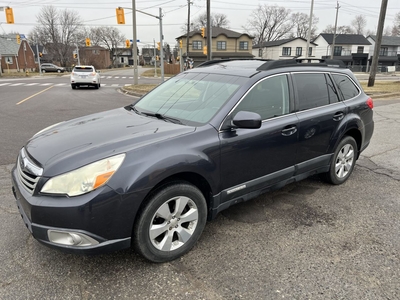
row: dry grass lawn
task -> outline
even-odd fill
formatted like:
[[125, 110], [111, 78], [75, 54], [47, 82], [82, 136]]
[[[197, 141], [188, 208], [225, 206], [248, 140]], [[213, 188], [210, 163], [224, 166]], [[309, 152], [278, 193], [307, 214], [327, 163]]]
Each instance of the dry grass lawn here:
[[369, 87], [367, 86], [368, 82], [366, 81], [361, 82], [361, 84], [365, 92], [368, 94], [376, 95], [381, 94], [385, 94], [400, 93], [400, 81], [398, 80], [396, 81], [375, 81], [375, 83], [373, 87]]

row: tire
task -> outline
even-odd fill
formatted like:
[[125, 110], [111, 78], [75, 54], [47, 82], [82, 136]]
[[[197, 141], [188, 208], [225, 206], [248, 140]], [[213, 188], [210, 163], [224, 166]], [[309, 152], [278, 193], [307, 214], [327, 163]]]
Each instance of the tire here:
[[355, 166], [358, 149], [356, 141], [351, 136], [345, 136], [338, 145], [336, 149], [331, 163], [330, 170], [326, 173], [322, 174], [322, 178], [328, 182], [332, 184], [337, 185], [344, 183], [350, 176]]
[[60, 73], [61, 73], [61, 70], [58, 69], [57, 72]]
[[76, 89], [76, 85], [71, 84], [72, 89]]
[[206, 201], [202, 193], [194, 186], [185, 182], [174, 182], [157, 190], [151, 195], [147, 204], [139, 214], [135, 223], [132, 236], [132, 243], [135, 250], [144, 257], [153, 262], [167, 262], [178, 258], [188, 252], [195, 244], [201, 235], [206, 223], [207, 213], [207, 206]]
[[46, 73], [46, 70], [42, 70], [42, 73]]
[[99, 84], [97, 84], [93, 87], [95, 87], [95, 89], [99, 89]]

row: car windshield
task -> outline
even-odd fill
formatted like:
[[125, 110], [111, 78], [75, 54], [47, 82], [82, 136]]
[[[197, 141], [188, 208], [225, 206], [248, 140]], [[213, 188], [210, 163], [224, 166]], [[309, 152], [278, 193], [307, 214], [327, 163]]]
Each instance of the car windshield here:
[[234, 76], [214, 74], [196, 73], [181, 73], [153, 90], [142, 98], [135, 106], [136, 112], [150, 115], [154, 115], [178, 119], [182, 124], [195, 126], [209, 122], [212, 118], [227, 101], [243, 84], [248, 78]]
[[91, 67], [75, 67], [74, 70], [76, 72], [89, 72], [87, 73], [93, 72], [93, 68]]

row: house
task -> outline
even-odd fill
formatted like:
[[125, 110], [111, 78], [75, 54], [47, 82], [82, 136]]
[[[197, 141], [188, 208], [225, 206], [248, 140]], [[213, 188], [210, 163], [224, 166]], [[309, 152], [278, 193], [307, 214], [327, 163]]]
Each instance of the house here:
[[[400, 37], [387, 36], [383, 36], [379, 53], [378, 62], [379, 67], [380, 65], [382, 70], [387, 68], [382, 68], [388, 66], [396, 66], [396, 70], [400, 70]], [[369, 64], [371, 64], [373, 56], [375, 46], [376, 36], [374, 35], [368, 35], [367, 39], [372, 45], [369, 52]]]
[[83, 65], [92, 65], [97, 69], [102, 69], [109, 68], [111, 65], [110, 51], [107, 49], [103, 47], [99, 46], [90, 46], [88, 47], [80, 47], [79, 49], [79, 53], [80, 63]]
[[347, 65], [352, 68], [353, 71], [366, 71], [368, 57], [371, 45], [371, 44], [363, 35], [353, 34], [336, 34], [334, 49], [332, 49], [333, 44], [333, 40], [334, 34], [320, 33], [314, 41], [312, 41], [318, 45], [315, 56], [318, 58], [330, 58], [333, 51], [333, 58], [336, 59], [341, 60]]
[[24, 39], [15, 35], [4, 35], [0, 37], [0, 47], [1, 69], [2, 72], [31, 72], [35, 71], [36, 67], [34, 53], [28, 42]]
[[[246, 33], [241, 33], [219, 27], [212, 27], [212, 46], [211, 50], [212, 54], [212, 59], [222, 59], [233, 58], [251, 59], [255, 56], [252, 53], [252, 39], [254, 38]], [[195, 66], [207, 60], [206, 52], [204, 53], [203, 48], [206, 44], [207, 32], [203, 38], [200, 30], [197, 30], [189, 32], [189, 51], [187, 51], [187, 33], [176, 38], [177, 42], [182, 41], [182, 56], [185, 61], [187, 57], [192, 58]]]
[[[252, 54], [257, 58], [278, 60], [279, 59], [288, 59], [301, 56], [306, 57], [307, 40], [298, 36], [297, 38], [284, 39], [280, 40], [264, 42], [261, 44], [257, 44], [253, 46]], [[308, 56], [313, 58], [317, 44], [312, 42], [310, 42]]]

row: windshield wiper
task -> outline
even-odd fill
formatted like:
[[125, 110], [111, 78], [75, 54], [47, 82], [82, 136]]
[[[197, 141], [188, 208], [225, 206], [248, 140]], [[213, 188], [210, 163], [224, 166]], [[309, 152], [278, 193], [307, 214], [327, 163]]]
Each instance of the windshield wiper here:
[[141, 112], [141, 114], [152, 117], [156, 117], [158, 119], [171, 122], [172, 123], [179, 124], [183, 124], [180, 120], [172, 117], [167, 116], [157, 113], [153, 113]]

